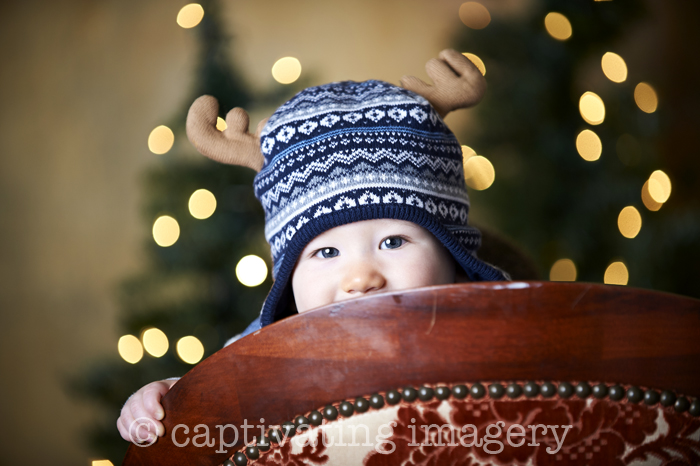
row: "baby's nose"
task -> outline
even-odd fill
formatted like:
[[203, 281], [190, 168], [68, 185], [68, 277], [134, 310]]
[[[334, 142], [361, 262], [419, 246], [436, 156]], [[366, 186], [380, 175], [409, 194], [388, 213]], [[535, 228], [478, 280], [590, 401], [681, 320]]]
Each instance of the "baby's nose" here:
[[366, 293], [383, 289], [386, 285], [386, 279], [377, 265], [370, 261], [357, 261], [349, 266], [344, 275], [341, 285], [342, 290], [346, 293], [352, 294], [361, 293]]

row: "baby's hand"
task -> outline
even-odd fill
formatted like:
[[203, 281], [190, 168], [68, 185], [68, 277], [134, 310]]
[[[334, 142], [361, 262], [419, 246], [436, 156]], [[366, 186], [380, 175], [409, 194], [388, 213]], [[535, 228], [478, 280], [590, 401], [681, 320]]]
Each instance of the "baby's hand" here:
[[157, 436], [165, 435], [165, 429], [161, 421], [164, 416], [164, 410], [159, 401], [177, 381], [177, 379], [168, 379], [147, 384], [132, 395], [127, 401], [121, 410], [121, 414], [117, 422], [117, 426], [122, 438], [130, 442], [141, 444], [145, 443], [150, 444], [154, 443]]

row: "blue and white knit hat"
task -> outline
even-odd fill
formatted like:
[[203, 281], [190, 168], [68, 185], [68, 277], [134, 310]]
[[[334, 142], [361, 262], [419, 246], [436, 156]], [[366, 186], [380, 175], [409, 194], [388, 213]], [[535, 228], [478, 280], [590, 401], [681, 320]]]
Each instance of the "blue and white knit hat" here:
[[287, 307], [280, 304], [289, 296], [290, 278], [300, 253], [312, 239], [327, 230], [348, 223], [372, 219], [396, 219], [410, 221], [430, 231], [450, 252], [472, 281], [492, 281], [508, 279], [503, 272], [478, 259], [474, 254], [480, 244], [480, 231], [468, 225], [469, 201], [464, 180], [462, 150], [456, 138], [427, 100], [414, 92], [384, 82], [372, 80], [364, 82], [340, 82], [305, 89], [279, 108], [271, 117], [260, 134], [261, 149], [264, 156], [263, 167], [254, 180], [255, 193], [265, 212], [265, 234], [272, 250], [274, 283], [263, 307], [260, 323], [264, 326], [288, 315]]

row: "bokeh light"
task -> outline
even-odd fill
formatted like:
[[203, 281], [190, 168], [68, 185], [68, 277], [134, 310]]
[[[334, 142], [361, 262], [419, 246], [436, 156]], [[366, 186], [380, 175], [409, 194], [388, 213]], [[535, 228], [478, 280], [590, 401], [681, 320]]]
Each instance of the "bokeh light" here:
[[197, 219], [205, 219], [210, 217], [215, 211], [217, 204], [215, 196], [209, 191], [205, 189], [197, 189], [190, 197], [188, 204], [190, 214]]
[[618, 217], [618, 227], [621, 234], [627, 238], [635, 238], [641, 230], [642, 220], [640, 213], [634, 206], [628, 206], [622, 209]]
[[486, 73], [486, 69], [485, 66], [483, 62], [477, 55], [470, 53], [463, 53], [463, 55], [469, 59], [479, 70], [484, 77]]
[[193, 336], [186, 336], [178, 340], [176, 347], [178, 356], [185, 362], [189, 364], [196, 364], [201, 360], [204, 354], [204, 348], [200, 340]]
[[226, 121], [222, 118], [217, 116], [217, 120], [216, 127], [218, 130], [223, 132], [224, 131], [228, 128], [227, 127]]
[[143, 348], [141, 343], [138, 338], [132, 335], [123, 335], [118, 342], [118, 351], [121, 357], [128, 363], [135, 364], [141, 360], [143, 356]]
[[155, 154], [165, 154], [171, 149], [174, 143], [174, 135], [171, 129], [166, 126], [162, 125], [153, 129], [149, 135], [148, 140], [148, 149]]
[[665, 203], [669, 198], [671, 193], [672, 187], [670, 179], [666, 173], [660, 170], [656, 170], [651, 175], [648, 181], [648, 187], [649, 193], [653, 200], [658, 203]]
[[142, 334], [142, 341], [144, 349], [151, 355], [155, 357], [161, 357], [166, 354], [169, 347], [169, 343], [167, 337], [164, 332], [156, 328], [149, 328]]
[[475, 151], [470, 147], [462, 144], [461, 149], [462, 147], [463, 159], [463, 163], [466, 163], [467, 160], [472, 157], [477, 155]]
[[550, 270], [549, 277], [549, 281], [562, 281], [571, 282], [576, 281], [577, 273], [576, 267], [573, 261], [567, 258], [563, 258], [556, 261], [552, 266]]
[[173, 245], [178, 239], [180, 234], [180, 230], [178, 222], [171, 216], [165, 215], [158, 218], [154, 223], [152, 231], [153, 237], [157, 244], [162, 247], [168, 247]]
[[272, 68], [272, 75], [275, 80], [282, 84], [289, 84], [295, 82], [299, 77], [301, 73], [301, 65], [298, 59], [291, 57], [283, 57], [275, 62]]
[[94, 460], [91, 462], [91, 466], [114, 466], [112, 462], [109, 460]]
[[605, 107], [601, 98], [596, 94], [592, 92], [585, 92], [581, 97], [579, 103], [579, 108], [581, 116], [588, 124], [595, 125], [599, 125], [604, 121], [605, 115]]
[[471, 1], [473, 2], [466, 2], [461, 5], [459, 9], [459, 16], [462, 22], [467, 26], [473, 29], [477, 29], [477, 30], [485, 28], [490, 23], [491, 17], [487, 8], [480, 3]]
[[569, 39], [572, 34], [572, 27], [570, 21], [563, 14], [556, 12], [551, 12], [546, 15], [544, 22], [547, 32], [554, 38], [561, 41]]
[[656, 202], [652, 197], [649, 191], [649, 180], [646, 180], [642, 188], [641, 195], [642, 201], [646, 208], [651, 211], [658, 211], [663, 205], [663, 203]]
[[622, 57], [612, 52], [606, 52], [601, 59], [601, 65], [603, 72], [607, 78], [614, 82], [619, 83], [623, 82], [626, 80], [628, 72], [626, 63]]
[[629, 275], [628, 270], [626, 266], [623, 262], [617, 261], [610, 264], [607, 268], [604, 275], [604, 283], [612, 285], [627, 285], [629, 279]]
[[602, 142], [595, 132], [585, 129], [579, 133], [576, 139], [576, 147], [579, 154], [585, 161], [595, 161], [600, 158], [602, 151]]
[[658, 98], [656, 92], [650, 84], [642, 82], [635, 87], [634, 94], [634, 98], [637, 105], [644, 113], [651, 113], [655, 112], [658, 106]]
[[654, 201], [663, 204], [662, 200], [664, 196], [664, 191], [663, 187], [659, 181], [654, 179], [648, 179], [648, 190], [651, 197]]
[[490, 187], [493, 183], [495, 179], [495, 169], [489, 160], [482, 156], [477, 155], [469, 158], [464, 165], [465, 181], [470, 188], [477, 190], [484, 190]]
[[237, 265], [235, 271], [238, 280], [244, 285], [248, 287], [254, 287], [263, 283], [267, 277], [268, 269], [264, 260], [258, 256], [254, 255], [247, 255], [240, 260]]
[[177, 16], [177, 24], [183, 28], [187, 29], [192, 28], [198, 25], [201, 21], [203, 19], [204, 13], [203, 7], [200, 4], [194, 3], [183, 6], [180, 10]]

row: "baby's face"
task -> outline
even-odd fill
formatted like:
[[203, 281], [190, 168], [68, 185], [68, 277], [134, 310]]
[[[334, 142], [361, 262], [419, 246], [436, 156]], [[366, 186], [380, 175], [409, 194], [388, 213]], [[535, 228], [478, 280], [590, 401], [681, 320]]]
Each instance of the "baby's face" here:
[[352, 223], [333, 228], [314, 238], [301, 253], [292, 276], [292, 285], [298, 313], [336, 302], [363, 296], [371, 293], [401, 290], [425, 286], [454, 283], [456, 263], [448, 251], [430, 232], [411, 222], [387, 219], [378, 219]]

